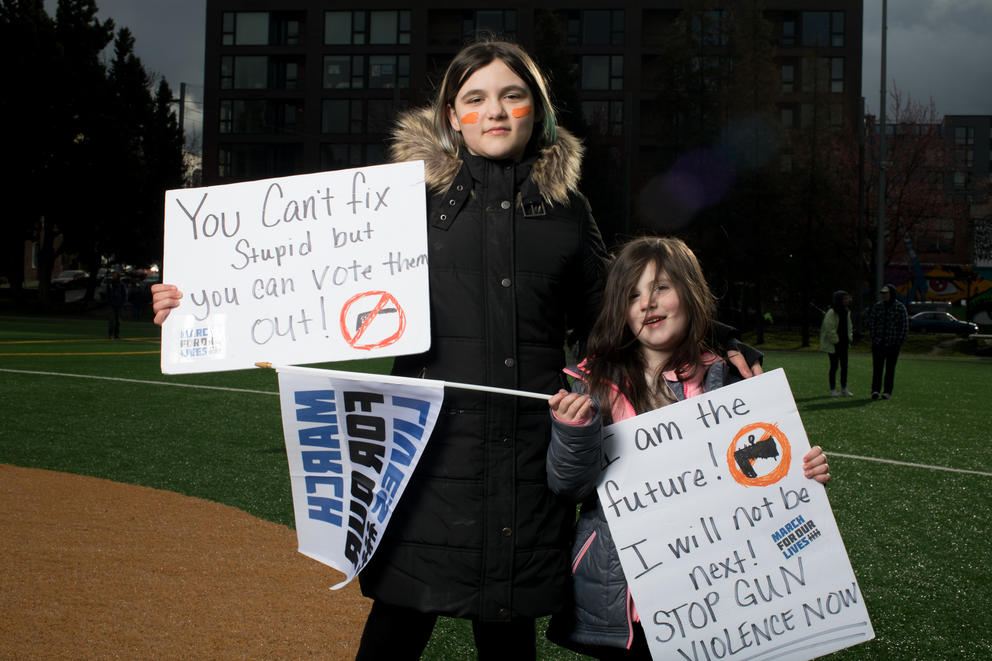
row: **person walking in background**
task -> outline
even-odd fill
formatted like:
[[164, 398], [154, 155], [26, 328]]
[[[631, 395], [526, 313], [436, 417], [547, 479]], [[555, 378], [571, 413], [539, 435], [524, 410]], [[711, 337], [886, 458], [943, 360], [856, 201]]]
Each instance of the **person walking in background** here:
[[127, 291], [126, 287], [121, 280], [121, 275], [118, 271], [113, 271], [109, 279], [106, 280], [106, 298], [108, 305], [108, 339], [119, 339], [120, 335], [120, 327], [121, 313], [124, 306], [127, 301]]
[[892, 284], [886, 284], [880, 290], [880, 299], [871, 309], [868, 321], [872, 347], [873, 372], [872, 377], [871, 398], [876, 401], [881, 393], [882, 399], [889, 399], [892, 395], [895, 367], [901, 347], [906, 338], [908, 330], [908, 316], [905, 306], [896, 299], [896, 289]]
[[[715, 354], [706, 334], [715, 313], [715, 301], [693, 252], [678, 238], [641, 238], [627, 243], [609, 270], [601, 310], [589, 336], [588, 359], [566, 372], [575, 377], [571, 394], [563, 389], [549, 400], [553, 421], [551, 442], [546, 455], [549, 488], [559, 496], [582, 503], [572, 543], [573, 610], [553, 616], [547, 636], [555, 642], [598, 659], [651, 660], [640, 617], [652, 615], [636, 610], [597, 492], [603, 457], [603, 426], [740, 381], [743, 376]], [[825, 453], [816, 445], [803, 458], [804, 475], [823, 484], [831, 478]]]
[[[848, 359], [849, 347], [853, 339], [853, 324], [849, 310], [850, 296], [846, 291], [838, 290], [833, 295], [831, 306], [826, 312], [821, 324], [819, 343], [821, 351], [828, 353], [829, 361], [828, 379], [830, 391], [830, 396], [835, 397], [840, 394], [846, 397], [854, 396], [847, 387], [848, 373]], [[838, 366], [840, 373], [840, 392], [836, 389]]]

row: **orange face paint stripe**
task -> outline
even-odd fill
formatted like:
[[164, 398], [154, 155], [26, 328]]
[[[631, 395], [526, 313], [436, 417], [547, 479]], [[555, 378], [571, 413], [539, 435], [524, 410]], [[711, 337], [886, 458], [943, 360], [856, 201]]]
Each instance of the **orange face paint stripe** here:
[[516, 118], [520, 118], [525, 117], [531, 114], [532, 110], [532, 106], [521, 106], [523, 107], [513, 108], [511, 112], [512, 116]]
[[472, 112], [464, 115], [460, 120], [462, 124], [474, 124], [478, 122], [479, 118], [479, 112]]

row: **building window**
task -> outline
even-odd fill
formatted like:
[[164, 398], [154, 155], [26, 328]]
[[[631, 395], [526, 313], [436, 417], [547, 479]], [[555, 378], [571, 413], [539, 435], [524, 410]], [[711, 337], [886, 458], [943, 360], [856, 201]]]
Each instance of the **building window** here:
[[297, 45], [301, 43], [302, 26], [304, 14], [300, 12], [224, 12], [222, 18], [222, 44], [237, 46], [272, 45]]
[[783, 127], [789, 129], [793, 128], [795, 124], [794, 111], [793, 107], [782, 107], [780, 110], [780, 122]]
[[302, 29], [304, 14], [301, 12], [273, 12], [270, 16], [270, 45], [298, 45], [302, 43]]
[[393, 100], [375, 99], [324, 99], [322, 110], [322, 133], [355, 134], [386, 134], [393, 126], [398, 109]]
[[320, 166], [322, 170], [338, 170], [386, 163], [385, 146], [381, 143], [365, 143], [363, 144], [321, 144], [320, 149]]
[[[339, 11], [337, 12], [325, 12], [325, 20], [324, 41], [325, 45], [352, 45], [354, 36], [352, 12], [348, 11]], [[361, 13], [363, 19], [365, 13]], [[360, 43], [364, 43], [364, 39]]]
[[839, 93], [844, 92], [844, 57], [820, 57], [815, 59], [807, 58], [802, 61], [802, 88], [804, 92]]
[[922, 251], [930, 253], [953, 253], [955, 245], [955, 223], [953, 219], [940, 218], [935, 220], [922, 234], [917, 234], [914, 238], [914, 242]]
[[583, 101], [582, 106], [583, 115], [587, 125], [598, 131], [601, 136], [623, 136], [623, 101]]
[[356, 10], [358, 11], [325, 11], [324, 40], [325, 45], [358, 45], [373, 44], [377, 45], [410, 44], [410, 10], [378, 11]]
[[231, 177], [232, 163], [232, 154], [230, 150], [224, 147], [219, 148], [218, 169], [218, 176], [225, 179]]
[[222, 44], [242, 46], [253, 45], [268, 45], [269, 39], [269, 12], [224, 12], [222, 19]]
[[830, 104], [829, 109], [829, 119], [831, 127], [839, 127], [843, 126], [844, 119], [843, 108], [842, 104]]
[[220, 100], [221, 133], [262, 133], [266, 131], [265, 124], [265, 100], [260, 100]]
[[401, 11], [370, 11], [370, 44], [410, 44], [410, 10]]
[[362, 101], [355, 99], [324, 99], [322, 110], [322, 133], [362, 133]]
[[623, 86], [623, 57], [618, 55], [590, 55], [581, 57], [580, 63], [581, 67], [581, 88], [588, 90], [621, 90]]
[[823, 46], [844, 47], [844, 11], [809, 11], [801, 13], [801, 45], [806, 46]]
[[264, 56], [222, 56], [221, 61], [221, 89], [266, 89], [268, 85], [268, 58]]
[[974, 145], [975, 137], [975, 132], [974, 127], [957, 126], [954, 130], [954, 134], [955, 144], [961, 146], [970, 146]]
[[781, 45], [784, 46], [794, 46], [796, 41], [796, 22], [793, 20], [783, 20], [782, 26]]
[[324, 89], [378, 89], [409, 88], [409, 55], [328, 55], [324, 57], [323, 85]]
[[727, 13], [722, 10], [710, 10], [694, 14], [692, 18], [693, 28], [698, 38], [703, 45], [710, 46], [726, 46], [728, 42], [729, 26], [729, 19]]
[[830, 75], [830, 93], [843, 93], [844, 89], [844, 57], [834, 57], [829, 59]]
[[297, 56], [281, 57], [253, 56], [221, 56], [221, 76], [220, 87], [225, 90], [238, 89], [297, 89], [303, 85], [302, 58]]
[[324, 57], [323, 76], [323, 88], [328, 89], [360, 89], [364, 87], [364, 72], [365, 56], [339, 55], [328, 55]]
[[624, 10], [573, 10], [564, 13], [567, 31], [567, 43], [575, 45], [622, 45], [624, 41]]
[[275, 57], [270, 59], [270, 87], [276, 89], [297, 89], [302, 88], [304, 84], [303, 68], [303, 62], [302, 58], [290, 57], [286, 58], [280, 57]]
[[303, 113], [303, 102], [298, 100], [290, 101], [228, 99], [220, 101], [220, 132], [239, 134], [281, 133], [296, 131], [302, 121]]
[[302, 154], [302, 145], [297, 143], [288, 144], [231, 144], [219, 146], [218, 155], [218, 175], [224, 179], [246, 180], [299, 174]]
[[975, 127], [958, 126], [954, 128], [954, 135], [955, 155], [956, 165], [970, 169], [974, 167], [974, 159]]
[[219, 113], [220, 117], [219, 122], [219, 132], [223, 134], [230, 133], [233, 131], [233, 107], [230, 101], [221, 100], [220, 104]]
[[794, 92], [795, 74], [795, 66], [792, 64], [783, 64], [781, 68], [781, 93], [790, 93]]
[[409, 88], [409, 55], [370, 55], [369, 60], [368, 88], [375, 89]]
[[505, 39], [512, 40], [516, 39], [517, 21], [517, 10], [472, 10], [463, 12], [462, 21], [463, 36], [467, 38], [473, 38], [478, 35], [493, 35]]
[[845, 13], [842, 11], [831, 12], [831, 47], [844, 47], [845, 23]]
[[641, 11], [639, 29], [642, 46], [653, 48], [666, 46], [666, 36], [673, 20], [673, 15], [665, 10], [658, 9], [654, 10], [645, 8]]

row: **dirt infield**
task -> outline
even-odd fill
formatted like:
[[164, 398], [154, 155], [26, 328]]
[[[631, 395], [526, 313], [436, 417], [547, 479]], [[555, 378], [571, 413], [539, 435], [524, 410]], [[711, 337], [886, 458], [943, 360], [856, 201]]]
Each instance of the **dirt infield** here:
[[297, 553], [295, 531], [227, 506], [174, 493], [82, 476], [0, 465], [0, 659], [352, 659], [370, 603], [360, 595], [356, 581], [338, 592], [327, 589], [342, 577], [339, 573]]

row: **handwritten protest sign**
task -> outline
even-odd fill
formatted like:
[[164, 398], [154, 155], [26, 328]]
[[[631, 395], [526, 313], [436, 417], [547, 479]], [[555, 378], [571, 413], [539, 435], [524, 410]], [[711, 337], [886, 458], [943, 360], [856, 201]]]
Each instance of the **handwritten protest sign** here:
[[604, 430], [604, 448], [608, 463], [597, 490], [654, 659], [729, 660], [811, 659], [874, 638], [874, 633], [823, 486], [803, 476], [802, 459], [810, 446], [782, 369], [614, 424]]
[[295, 364], [417, 353], [430, 348], [425, 196], [423, 163], [419, 161], [167, 192], [165, 203], [164, 266], [166, 281], [178, 286], [184, 296], [163, 325], [161, 363], [163, 373], [186, 373], [248, 368], [261, 361]]
[[444, 382], [356, 373], [352, 374], [307, 368], [281, 367], [279, 371], [280, 401], [300, 553], [345, 573], [345, 579], [331, 588], [342, 588], [368, 563], [374, 552], [424, 450], [437, 419], [444, 393]]

